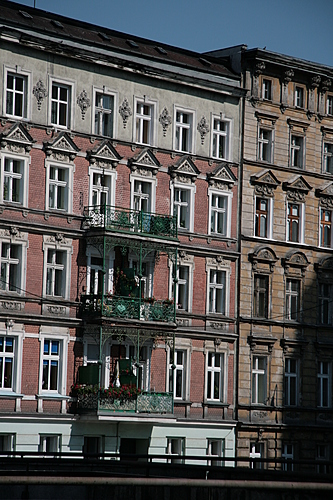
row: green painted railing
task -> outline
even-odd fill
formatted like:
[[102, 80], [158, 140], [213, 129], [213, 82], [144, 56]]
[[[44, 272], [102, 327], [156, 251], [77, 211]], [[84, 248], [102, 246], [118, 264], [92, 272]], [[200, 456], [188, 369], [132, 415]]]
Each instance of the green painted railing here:
[[113, 231], [131, 231], [139, 233], [144, 233], [149, 235], [158, 237], [177, 238], [177, 225], [176, 216], [158, 214], [147, 212], [133, 210], [106, 205], [97, 205], [95, 206], [88, 206], [84, 208], [84, 213], [85, 219], [84, 226], [90, 228], [101, 228]]
[[80, 394], [77, 395], [77, 407], [79, 412], [92, 411], [104, 411], [109, 413], [116, 412], [144, 413], [165, 414], [173, 414], [173, 393], [141, 392], [136, 398], [130, 399], [126, 399], [103, 397], [99, 398], [98, 393]]
[[[173, 301], [167, 300], [154, 300], [150, 299], [150, 302], [144, 299], [133, 297], [126, 297], [114, 295], [110, 297], [106, 296], [103, 302], [103, 316], [124, 319], [134, 319], [147, 321], [168, 322], [175, 322], [175, 306]], [[102, 299], [97, 295], [83, 295], [81, 298], [83, 310], [83, 313], [90, 313], [102, 314]]]

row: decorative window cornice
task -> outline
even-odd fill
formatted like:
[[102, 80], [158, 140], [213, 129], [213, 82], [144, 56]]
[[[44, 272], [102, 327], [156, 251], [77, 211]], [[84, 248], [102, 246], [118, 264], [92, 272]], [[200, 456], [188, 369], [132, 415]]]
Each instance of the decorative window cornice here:
[[209, 187], [224, 190], [232, 189], [233, 186], [237, 180], [231, 169], [227, 163], [223, 162], [218, 164], [216, 168], [210, 173], [207, 174], [207, 178]]
[[96, 147], [91, 150], [87, 151], [87, 158], [91, 165], [95, 165], [101, 168], [116, 168], [119, 162], [122, 158], [113, 146], [109, 140], [105, 139]]
[[62, 132], [52, 140], [44, 143], [44, 150], [47, 157], [54, 160], [61, 161], [65, 161], [69, 162], [74, 160], [80, 150], [73, 141], [67, 132]]
[[296, 201], [303, 202], [305, 201], [305, 197], [312, 188], [305, 179], [301, 176], [295, 176], [288, 181], [283, 183], [282, 187], [285, 192], [286, 190], [287, 196], [288, 201]]
[[273, 350], [274, 344], [275, 344], [277, 340], [278, 339], [269, 335], [263, 335], [259, 333], [254, 333], [250, 335], [249, 335], [247, 340], [249, 345], [252, 352], [261, 352], [265, 351], [269, 354], [271, 354]]
[[155, 177], [161, 165], [152, 151], [148, 148], [145, 148], [127, 161], [132, 172], [146, 177], [150, 177], [154, 176]]
[[255, 193], [258, 195], [262, 195], [266, 196], [273, 197], [274, 191], [281, 183], [276, 177], [270, 170], [265, 170], [251, 176], [250, 180], [251, 184], [255, 186]]
[[304, 133], [306, 132], [308, 127], [309, 127], [309, 123], [289, 118], [288, 117], [287, 122], [290, 128], [290, 130], [293, 130], [299, 128]]
[[175, 165], [169, 167], [169, 172], [172, 179], [177, 179], [178, 182], [190, 184], [194, 183], [200, 172], [195, 165], [193, 161], [189, 155], [185, 155], [187, 156], [182, 157], [177, 161]]
[[14, 125], [0, 134], [0, 145], [1, 149], [6, 149], [10, 152], [21, 153], [27, 153], [31, 150], [33, 142], [36, 142], [31, 136], [24, 126], [20, 123], [15, 123]]
[[315, 190], [315, 196], [319, 198], [319, 202], [320, 206], [324, 208], [331, 209], [333, 208], [333, 182], [329, 182], [324, 185], [320, 187]]
[[265, 274], [274, 272], [275, 263], [279, 260], [278, 259], [275, 253], [271, 248], [267, 247], [259, 246], [261, 247], [256, 248], [254, 252], [249, 254], [248, 258], [252, 264], [252, 268], [254, 272], [261, 272]]
[[300, 277], [304, 277], [306, 269], [309, 265], [309, 261], [304, 253], [296, 251], [293, 251], [286, 254], [285, 258], [281, 258], [282, 266], [284, 267], [286, 275], [294, 275]]

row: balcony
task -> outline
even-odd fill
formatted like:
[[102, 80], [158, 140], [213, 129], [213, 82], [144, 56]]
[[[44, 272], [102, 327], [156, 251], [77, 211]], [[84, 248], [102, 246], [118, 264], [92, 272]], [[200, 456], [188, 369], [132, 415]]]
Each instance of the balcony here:
[[84, 315], [93, 315], [126, 320], [137, 320], [155, 322], [162, 322], [171, 323], [175, 322], [175, 303], [171, 300], [162, 300], [144, 299], [135, 297], [117, 296], [119, 295], [106, 296], [102, 299], [100, 295], [84, 295], [81, 297], [83, 312]]
[[79, 413], [92, 412], [96, 411], [106, 413], [137, 413], [160, 414], [173, 414], [173, 397], [172, 393], [142, 392], [134, 397], [115, 397], [111, 395], [108, 395], [108, 390], [103, 390], [101, 393], [97, 390], [89, 393], [81, 393], [77, 394], [77, 408]]
[[147, 235], [164, 239], [177, 239], [177, 225], [176, 216], [166, 215], [161, 215], [153, 213], [139, 211], [105, 205], [97, 205], [95, 206], [89, 206], [84, 208], [84, 229], [98, 228], [103, 229], [108, 231], [141, 233]]

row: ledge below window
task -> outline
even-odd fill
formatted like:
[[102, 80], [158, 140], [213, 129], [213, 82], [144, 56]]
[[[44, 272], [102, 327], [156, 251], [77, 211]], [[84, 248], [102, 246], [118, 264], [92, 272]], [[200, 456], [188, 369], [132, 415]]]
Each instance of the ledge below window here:
[[50, 393], [44, 392], [46, 393], [38, 394], [36, 396], [37, 401], [38, 399], [38, 413], [42, 413], [43, 411], [43, 400], [61, 401], [61, 413], [66, 413], [66, 402], [71, 399], [71, 397], [66, 395], [64, 395], [57, 393]]

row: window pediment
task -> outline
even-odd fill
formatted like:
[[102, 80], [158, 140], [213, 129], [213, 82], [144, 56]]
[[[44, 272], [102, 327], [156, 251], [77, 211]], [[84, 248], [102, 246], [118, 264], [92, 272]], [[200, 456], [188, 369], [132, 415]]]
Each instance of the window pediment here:
[[102, 168], [111, 166], [112, 168], [116, 168], [117, 164], [122, 158], [113, 146], [110, 141], [106, 139], [100, 143], [97, 147], [87, 152], [87, 158], [90, 162], [90, 163]]
[[321, 129], [321, 133], [322, 131], [323, 138], [330, 140], [333, 140], [333, 129], [332, 129], [322, 126]]
[[227, 163], [223, 162], [218, 164], [216, 168], [212, 172], [207, 174], [208, 183], [210, 187], [213, 187], [222, 190], [231, 189], [237, 180]]
[[148, 148], [145, 148], [132, 158], [128, 160], [128, 162], [132, 172], [135, 172], [140, 175], [148, 177], [149, 176], [156, 176], [157, 173], [161, 165], [152, 151]]
[[266, 353], [270, 354], [272, 352], [274, 345], [277, 340], [278, 339], [270, 335], [264, 335], [258, 332], [259, 333], [254, 333], [248, 336], [248, 343], [250, 346], [251, 351], [255, 352]]
[[175, 164], [169, 168], [170, 174], [173, 179], [177, 179], [179, 182], [186, 183], [191, 184], [189, 183], [194, 183], [196, 179], [200, 172], [195, 165], [190, 156], [181, 157]]
[[285, 355], [292, 354], [292, 355], [301, 357], [303, 354], [306, 347], [309, 343], [310, 342], [300, 339], [294, 339], [285, 338], [281, 339], [280, 344], [282, 348]]
[[287, 196], [288, 200], [293, 201], [299, 201], [303, 202], [305, 199], [305, 197], [312, 188], [302, 176], [295, 176], [288, 181], [283, 183], [283, 189], [287, 192]]
[[317, 263], [315, 263], [314, 268], [318, 275], [318, 279], [321, 283], [325, 283], [332, 284], [333, 278], [333, 257], [326, 257], [322, 259]]
[[254, 271], [257, 271], [265, 273], [272, 273], [274, 269], [275, 264], [278, 259], [274, 251], [268, 247], [261, 247], [256, 248], [253, 253], [249, 254], [249, 259], [252, 263], [252, 267]]
[[5, 148], [9, 151], [18, 153], [27, 152], [27, 153], [31, 150], [33, 142], [36, 142], [25, 128], [21, 123], [16, 123], [11, 127], [3, 132], [0, 136], [0, 145], [1, 149]]
[[294, 131], [295, 133], [299, 132], [298, 133], [304, 134], [309, 126], [309, 123], [292, 119], [288, 117], [287, 122], [290, 128], [290, 130]]
[[250, 180], [252, 185], [254, 185], [256, 194], [261, 195], [269, 196], [273, 196], [275, 190], [281, 183], [271, 171], [266, 169], [256, 174], [251, 176]]
[[44, 148], [46, 156], [54, 160], [61, 161], [73, 161], [80, 150], [72, 140], [67, 132], [61, 132], [55, 139], [44, 143]]
[[255, 115], [259, 123], [265, 126], [265, 125], [269, 126], [273, 126], [276, 124], [275, 123], [279, 117], [278, 115], [266, 113], [263, 113], [259, 111], [257, 111], [256, 110]]
[[286, 254], [286, 257], [282, 259], [282, 264], [285, 269], [285, 275], [298, 275], [300, 274], [303, 278], [305, 271], [309, 264], [309, 262], [305, 254], [301, 252], [293, 251], [295, 252], [290, 252]]
[[323, 207], [331, 209], [333, 208], [333, 182], [329, 182], [316, 189], [315, 194], [320, 200], [320, 205]]

